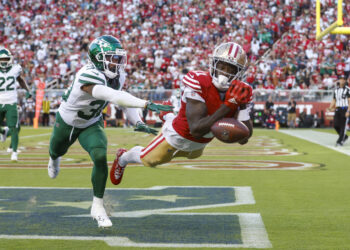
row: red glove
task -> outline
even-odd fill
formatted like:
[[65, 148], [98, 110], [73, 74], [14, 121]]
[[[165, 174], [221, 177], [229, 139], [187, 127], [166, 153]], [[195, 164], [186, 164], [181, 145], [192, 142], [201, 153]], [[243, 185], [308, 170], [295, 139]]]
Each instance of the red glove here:
[[[158, 116], [159, 116], [160, 119], [164, 122], [165, 122], [164, 116], [169, 113], [173, 113], [173, 111], [161, 111]], [[162, 104], [165, 105], [172, 105], [171, 101], [169, 100], [167, 101], [163, 101]]]
[[238, 80], [234, 80], [232, 84], [228, 90], [227, 91], [225, 97], [224, 104], [233, 110], [237, 110], [237, 109], [241, 104], [245, 104], [251, 101], [252, 99], [252, 87], [247, 84], [243, 82]]

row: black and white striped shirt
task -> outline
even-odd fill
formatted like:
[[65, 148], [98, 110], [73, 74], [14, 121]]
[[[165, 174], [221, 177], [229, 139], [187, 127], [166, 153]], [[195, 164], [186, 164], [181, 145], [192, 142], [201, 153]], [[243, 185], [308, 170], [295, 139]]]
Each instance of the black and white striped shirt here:
[[337, 86], [334, 92], [334, 96], [333, 97], [336, 101], [336, 107], [348, 107], [348, 98], [350, 98], [350, 88], [347, 86], [345, 86], [342, 88], [338, 86]]

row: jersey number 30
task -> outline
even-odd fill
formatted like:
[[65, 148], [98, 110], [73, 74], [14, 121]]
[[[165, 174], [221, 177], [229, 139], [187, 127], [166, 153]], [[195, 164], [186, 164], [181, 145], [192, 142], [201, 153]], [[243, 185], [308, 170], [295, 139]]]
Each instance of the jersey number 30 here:
[[87, 120], [89, 120], [94, 117], [97, 117], [105, 107], [105, 106], [109, 103], [102, 100], [94, 100], [96, 101], [92, 101], [89, 105], [95, 107], [91, 109], [90, 109], [87, 114], [82, 111], [78, 111], [78, 117]]

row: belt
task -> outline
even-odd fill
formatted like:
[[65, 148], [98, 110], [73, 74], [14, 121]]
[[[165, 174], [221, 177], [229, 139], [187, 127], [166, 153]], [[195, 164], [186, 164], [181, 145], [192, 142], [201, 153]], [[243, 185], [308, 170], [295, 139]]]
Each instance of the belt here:
[[346, 106], [344, 107], [335, 107], [338, 109], [347, 109], [349, 107]]

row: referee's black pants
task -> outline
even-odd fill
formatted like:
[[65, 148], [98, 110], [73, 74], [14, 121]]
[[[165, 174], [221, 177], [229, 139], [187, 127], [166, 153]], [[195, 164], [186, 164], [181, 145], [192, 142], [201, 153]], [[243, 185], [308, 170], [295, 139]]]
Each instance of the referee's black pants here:
[[346, 122], [347, 120], [345, 115], [346, 115], [347, 108], [343, 108], [337, 107], [335, 112], [334, 119], [334, 127], [337, 132], [339, 136], [337, 142], [337, 143], [341, 143], [345, 138], [346, 131], [345, 130], [346, 126]]

